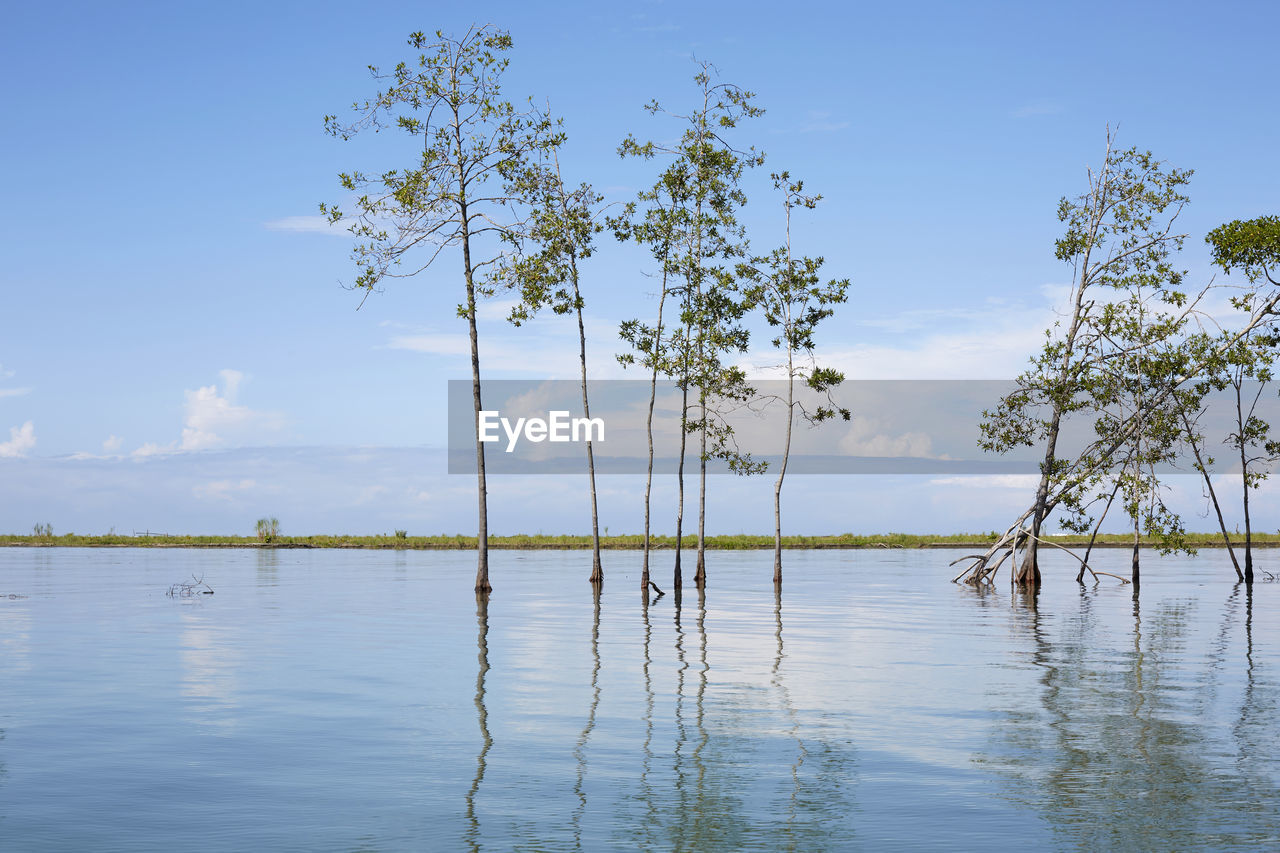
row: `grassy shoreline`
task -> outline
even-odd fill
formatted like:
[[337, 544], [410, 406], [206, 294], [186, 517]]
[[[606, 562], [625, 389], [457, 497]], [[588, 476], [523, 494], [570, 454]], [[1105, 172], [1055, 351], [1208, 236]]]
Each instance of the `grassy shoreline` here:
[[[66, 534], [50, 536], [0, 534], [0, 547], [151, 547], [292, 549], [301, 548], [417, 550], [475, 550], [477, 537], [457, 535], [415, 536], [281, 536], [267, 543], [250, 536], [143, 536]], [[934, 548], [983, 547], [995, 540], [995, 534], [953, 534], [949, 535], [888, 533], [871, 535], [784, 536], [783, 548], [803, 550], [881, 548]], [[490, 550], [582, 550], [591, 548], [590, 535], [533, 535], [490, 536]], [[708, 550], [751, 550], [772, 549], [774, 542], [772, 535], [737, 535], [707, 536]], [[603, 550], [639, 550], [644, 538], [638, 534], [600, 537]], [[1220, 533], [1188, 533], [1187, 542], [1197, 548], [1224, 547]], [[1132, 536], [1128, 534], [1100, 535], [1095, 547], [1119, 548], [1132, 546]], [[1045, 538], [1063, 546], [1085, 546], [1088, 536], [1064, 535]], [[1280, 547], [1280, 534], [1254, 534], [1254, 547]], [[651, 547], [660, 550], [674, 549], [674, 536], [654, 536]], [[696, 538], [685, 537], [684, 548], [696, 547]], [[1233, 544], [1243, 544], [1241, 536], [1232, 535]]]

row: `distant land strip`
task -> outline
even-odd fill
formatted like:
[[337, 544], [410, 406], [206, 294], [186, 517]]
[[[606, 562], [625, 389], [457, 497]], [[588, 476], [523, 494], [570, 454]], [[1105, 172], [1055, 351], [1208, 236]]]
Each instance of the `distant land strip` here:
[[[475, 550], [476, 536], [452, 535], [411, 536], [407, 535], [346, 536], [342, 535], [280, 536], [265, 541], [252, 536], [126, 535], [81, 535], [71, 533], [60, 535], [0, 534], [0, 547], [147, 547], [293, 549]], [[954, 548], [988, 545], [998, 537], [996, 533], [951, 535], [912, 534], [783, 536], [783, 548], [795, 550], [903, 548]], [[592, 548], [590, 535], [519, 534], [489, 537], [489, 548], [507, 550], [582, 550]], [[773, 535], [735, 535], [706, 536], [707, 550], [757, 550], [773, 548]], [[644, 546], [641, 534], [601, 536], [602, 550], [639, 550]], [[1186, 536], [1187, 545], [1197, 548], [1224, 547], [1221, 534], [1193, 533]], [[1132, 534], [1102, 534], [1093, 547], [1124, 548], [1133, 546]], [[1082, 547], [1088, 544], [1089, 536], [1063, 535], [1045, 537], [1049, 541], [1065, 546]], [[1280, 534], [1253, 534], [1254, 547], [1280, 547]], [[652, 536], [651, 547], [657, 550], [673, 550], [676, 544], [674, 536]], [[684, 549], [696, 549], [696, 536], [684, 537]], [[1232, 534], [1232, 544], [1243, 546], [1243, 534]], [[1156, 542], [1142, 539], [1143, 547], [1158, 547]]]

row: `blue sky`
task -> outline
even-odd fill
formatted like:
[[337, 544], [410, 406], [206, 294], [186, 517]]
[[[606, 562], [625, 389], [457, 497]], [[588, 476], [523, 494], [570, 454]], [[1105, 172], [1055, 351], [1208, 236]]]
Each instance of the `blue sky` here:
[[[1280, 186], [1273, 159], [1280, 128], [1271, 63], [1280, 11], [1269, 3], [877, 4], [687, 4], [643, 2], [630, 4], [216, 3], [32, 4], [9, 10], [0, 73], [10, 117], [0, 150], [10, 167], [0, 225], [6, 238], [0, 352], [0, 529], [23, 531], [39, 520], [86, 532], [175, 525], [192, 532], [247, 532], [257, 514], [279, 514], [288, 532], [474, 529], [466, 514], [408, 507], [406, 494], [464, 495], [469, 484], [424, 461], [445, 443], [446, 380], [467, 377], [457, 261], [449, 256], [416, 280], [396, 281], [357, 311], [347, 237], [318, 224], [317, 203], [342, 200], [336, 173], [403, 162], [404, 143], [388, 135], [342, 143], [324, 135], [321, 120], [374, 90], [365, 66], [407, 59], [406, 34], [489, 22], [509, 29], [515, 41], [506, 93], [549, 99], [570, 133], [564, 168], [621, 202], [652, 179], [646, 165], [619, 161], [614, 150], [625, 135], [669, 140], [676, 127], [641, 110], [654, 97], [680, 111], [692, 98], [693, 57], [715, 63], [723, 79], [753, 90], [767, 115], [744, 126], [738, 139], [767, 151], [767, 168], [749, 179], [748, 227], [761, 250], [779, 240], [780, 211], [767, 192], [767, 170], [788, 169], [826, 198], [799, 226], [802, 248], [826, 256], [828, 273], [853, 279], [851, 300], [820, 334], [824, 356], [855, 378], [1007, 379], [1019, 370], [1049, 321], [1069, 272], [1053, 258], [1057, 199], [1083, 191], [1086, 167], [1101, 160], [1106, 128], [1182, 168], [1194, 168], [1184, 262], [1198, 281], [1210, 275], [1202, 235], [1220, 222], [1275, 212]], [[653, 310], [643, 257], [631, 248], [605, 244], [587, 272], [590, 342], [596, 375], [614, 378], [617, 322]], [[572, 377], [573, 341], [554, 320], [510, 329], [501, 301], [484, 309], [481, 358], [487, 377]], [[878, 512], [838, 515], [796, 493], [798, 527], [961, 530], [980, 521], [956, 514], [963, 498], [921, 514], [919, 496], [948, 486], [851, 478], [843, 494], [856, 506], [859, 490], [901, 491], [902, 500], [877, 500]], [[577, 511], [551, 512], [493, 486], [499, 531], [582, 528]], [[638, 490], [619, 478], [614, 530], [637, 528]], [[359, 447], [407, 457], [381, 476], [352, 462]], [[993, 507], [1010, 491], [988, 483]]]

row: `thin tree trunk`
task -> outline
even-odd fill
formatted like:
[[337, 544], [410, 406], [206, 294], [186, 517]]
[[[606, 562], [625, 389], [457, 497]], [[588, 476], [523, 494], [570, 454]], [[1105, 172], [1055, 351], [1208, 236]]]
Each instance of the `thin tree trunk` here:
[[[695, 581], [695, 586], [701, 591], [705, 585], [705, 508], [706, 486], [706, 423], [707, 380], [705, 359], [706, 327], [706, 305], [702, 299], [702, 240], [704, 224], [702, 218], [705, 191], [700, 187], [695, 204], [693, 244], [694, 262], [699, 266], [694, 297], [698, 316], [697, 369], [700, 376], [699, 389], [699, 399], [701, 423], [700, 436], [699, 481], [699, 511]], [[700, 125], [697, 150], [700, 158], [706, 134], [705, 123]], [[703, 117], [705, 117], [708, 105], [707, 96], [704, 91]], [[697, 164], [699, 171], [703, 165], [699, 158]]]
[[[1136, 375], [1138, 391], [1135, 405], [1136, 409], [1137, 425], [1135, 441], [1134, 466], [1134, 537], [1132, 553], [1131, 579], [1136, 589], [1140, 579], [1140, 530], [1142, 470], [1142, 458], [1141, 451], [1143, 434], [1145, 409], [1143, 397], [1144, 366], [1142, 362], [1142, 353], [1141, 348], [1138, 352]], [[1141, 342], [1144, 316], [1141, 284], [1136, 289], [1137, 296], [1139, 341]], [[1153, 503], [1155, 485], [1153, 479]]]
[[1202, 473], [1220, 528], [1227, 549], [1238, 580], [1243, 581], [1244, 576], [1235, 553], [1233, 545], [1226, 527], [1224, 517], [1209, 473], [1202, 457], [1194, 436], [1191, 422], [1184, 411], [1181, 415], [1190, 445], [1198, 468]]
[[[586, 446], [591, 508], [593, 552], [592, 571], [588, 581], [594, 584], [600, 584], [604, 581], [601, 559], [597, 494], [594, 465], [593, 448], [588, 425]], [[587, 369], [585, 328], [583, 316], [576, 259], [571, 252], [570, 261], [579, 333], [582, 401], [584, 418], [590, 421]]]
[[478, 500], [477, 571], [474, 590], [486, 594], [493, 590], [489, 579], [487, 510], [487, 493], [484, 443], [480, 440], [479, 425], [482, 408], [475, 290], [470, 256], [469, 233], [467, 226], [467, 208], [464, 200], [461, 204], [463, 224], [463, 238], [462, 243], [467, 300], [467, 315], [469, 330], [473, 391], [473, 412], [477, 462]]
[[788, 421], [785, 434], [784, 451], [778, 477], [775, 483], [774, 496], [775, 524], [774, 573], [773, 581], [776, 588], [782, 584], [782, 543], [780, 497], [787, 468], [792, 435], [794, 416], [794, 380], [793, 355], [789, 344], [788, 349], [788, 392], [787, 407]]
[[1041, 583], [1041, 575], [1038, 565], [1038, 546], [1043, 522], [1047, 512], [1048, 495], [1051, 473], [1056, 461], [1056, 444], [1060, 428], [1061, 412], [1055, 407], [1046, 441], [1046, 448], [1039, 485], [1037, 489], [1031, 529], [1031, 536], [1024, 552], [1023, 560], [1011, 573], [1011, 580], [1014, 585], [1024, 587], [1039, 587]]
[[644, 501], [644, 538], [642, 564], [641, 586], [647, 598], [650, 575], [649, 571], [651, 518], [651, 491], [654, 461], [653, 419], [656, 397], [656, 386], [659, 369], [658, 355], [661, 347], [663, 312], [667, 288], [667, 271], [663, 270], [662, 290], [659, 298], [658, 315], [655, 335], [652, 347], [652, 362], [651, 385], [646, 425], [646, 431], [648, 446], [648, 457]]
[[1253, 584], [1254, 578], [1251, 544], [1251, 524], [1249, 502], [1248, 464], [1246, 451], [1245, 432], [1245, 421], [1241, 393], [1243, 378], [1238, 376], [1234, 384], [1237, 399], [1238, 443], [1240, 459], [1242, 468], [1243, 510], [1245, 526], [1244, 579], [1245, 584]]
[[1139, 513], [1135, 512], [1134, 519], [1134, 533], [1132, 551], [1131, 580], [1136, 586], [1140, 580], [1139, 550], [1140, 546], [1140, 517]]
[[1095, 525], [1076, 579], [1078, 583], [1083, 583], [1084, 572], [1088, 566], [1088, 561], [1095, 543], [1101, 527], [1113, 503], [1114, 499], [1120, 488], [1121, 484], [1121, 480], [1117, 478], [1115, 487], [1110, 495], [1102, 513]]
[[676, 550], [674, 568], [673, 586], [678, 597], [682, 584], [681, 558], [682, 552], [682, 528], [685, 490], [684, 485], [684, 474], [687, 434], [686, 426], [688, 406], [688, 374], [686, 361], [686, 367], [682, 391], [682, 412], [680, 426], [681, 433], [677, 474], [678, 498], [676, 528]]
[[[456, 104], [453, 110], [454, 150], [457, 156], [459, 218], [466, 290], [473, 391], [473, 425], [476, 444], [478, 491], [477, 570], [474, 591], [486, 595], [493, 590], [489, 578], [487, 508], [487, 491], [484, 442], [480, 440], [480, 414], [482, 409], [475, 286], [470, 247], [469, 215], [467, 197], [467, 176], [463, 167], [464, 151], [459, 113]], [[456, 91], [457, 82], [455, 78], [453, 82]]]
[[706, 483], [707, 467], [707, 455], [706, 451], [707, 437], [707, 420], [706, 395], [705, 389], [701, 392], [700, 413], [702, 424], [700, 432], [699, 505], [699, 512], [697, 542], [697, 553], [695, 577], [695, 586], [700, 590], [704, 589], [706, 583], [705, 560]]

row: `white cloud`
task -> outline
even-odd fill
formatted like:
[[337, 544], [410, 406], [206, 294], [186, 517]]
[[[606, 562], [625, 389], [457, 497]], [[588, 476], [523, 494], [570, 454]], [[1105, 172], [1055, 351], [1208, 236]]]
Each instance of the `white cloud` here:
[[840, 440], [838, 446], [842, 453], [853, 456], [882, 458], [887, 457], [903, 457], [928, 458], [932, 456], [932, 441], [929, 435], [916, 431], [894, 434], [879, 431], [877, 422], [872, 417], [858, 417], [851, 422], [846, 433]]
[[[855, 328], [869, 329], [868, 342], [820, 345], [815, 358], [819, 364], [841, 370], [848, 379], [1011, 379], [1025, 370], [1029, 358], [1044, 344], [1044, 331], [1060, 317], [1056, 307], [1065, 303], [1070, 288], [1052, 283], [1039, 288], [1042, 300], [1039, 305], [1011, 304], [990, 304], [985, 309], [943, 308], [914, 309], [873, 321], [862, 321]], [[753, 351], [742, 364], [751, 376], [764, 377], [779, 358], [773, 351]]]
[[114, 453], [120, 449], [123, 439], [115, 435], [111, 435], [107, 439], [103, 441], [102, 446], [105, 453]]
[[0, 458], [17, 458], [27, 455], [25, 454], [37, 445], [32, 421], [27, 421], [20, 427], [11, 427], [10, 432], [10, 440], [6, 442], [0, 442]]
[[337, 224], [330, 223], [329, 219], [322, 215], [301, 215], [284, 217], [266, 222], [263, 226], [269, 230], [298, 233], [318, 233], [339, 236], [349, 236], [346, 228], [341, 222]]
[[163, 446], [153, 442], [147, 442], [132, 452], [131, 456], [137, 458], [143, 458], [176, 452], [178, 443], [174, 442]]
[[186, 451], [206, 450], [238, 445], [263, 443], [264, 434], [277, 430], [283, 425], [283, 418], [277, 413], [254, 410], [236, 403], [239, 388], [245, 380], [245, 374], [237, 370], [225, 369], [219, 372], [222, 388], [220, 392], [217, 384], [184, 391], [185, 399], [182, 439], [165, 444], [147, 442], [132, 452], [132, 457], [139, 458]]
[[4, 368], [3, 364], [0, 364], [0, 379], [4, 379], [13, 377], [16, 373], [12, 369], [8, 369]]
[[1039, 474], [1004, 474], [1002, 475], [972, 475], [941, 477], [929, 480], [929, 486], [959, 486], [969, 489], [1013, 489], [1025, 491], [1032, 491], [1037, 487], [1039, 480]]
[[434, 355], [457, 356], [471, 353], [468, 335], [453, 333], [436, 334], [398, 335], [391, 338], [388, 344], [388, 348]]
[[185, 413], [180, 450], [201, 450], [225, 446], [235, 438], [254, 436], [263, 429], [276, 429], [279, 425], [279, 416], [252, 410], [235, 402], [239, 387], [245, 375], [237, 370], [220, 370], [224, 390], [220, 396], [216, 385], [185, 391]]

